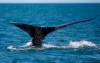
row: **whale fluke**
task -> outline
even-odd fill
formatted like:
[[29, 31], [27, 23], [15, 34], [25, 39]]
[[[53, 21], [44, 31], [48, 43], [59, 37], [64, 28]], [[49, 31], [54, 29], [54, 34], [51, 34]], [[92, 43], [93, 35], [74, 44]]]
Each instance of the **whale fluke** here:
[[40, 48], [41, 46], [42, 48], [42, 42], [45, 37], [45, 36], [54, 31], [58, 30], [62, 28], [76, 24], [83, 22], [87, 22], [92, 20], [94, 19], [88, 19], [86, 20], [78, 21], [67, 24], [62, 25], [53, 27], [40, 27], [26, 24], [18, 23], [10, 23], [18, 27], [28, 33], [32, 38], [32, 46]]

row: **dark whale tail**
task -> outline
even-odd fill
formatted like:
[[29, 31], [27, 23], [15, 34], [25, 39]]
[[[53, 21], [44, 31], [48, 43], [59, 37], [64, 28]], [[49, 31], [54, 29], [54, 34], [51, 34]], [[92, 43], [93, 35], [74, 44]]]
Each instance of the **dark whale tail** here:
[[27, 32], [32, 38], [32, 46], [38, 47], [42, 47], [42, 41], [45, 37], [47, 35], [52, 32], [60, 29], [68, 26], [72, 26], [71, 25], [83, 22], [87, 22], [92, 20], [94, 19], [87, 19], [89, 20], [84, 20], [71, 23], [58, 26], [54, 27], [42, 27], [34, 26], [26, 24], [18, 23], [10, 23], [12, 24]]

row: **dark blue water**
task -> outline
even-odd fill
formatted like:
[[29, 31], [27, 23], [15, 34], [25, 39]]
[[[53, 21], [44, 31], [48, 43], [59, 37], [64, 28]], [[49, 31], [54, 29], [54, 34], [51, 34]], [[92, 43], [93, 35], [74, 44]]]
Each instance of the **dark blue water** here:
[[[100, 4], [0, 4], [0, 63], [100, 63]], [[27, 33], [14, 26], [8, 23], [14, 22], [23, 23], [39, 26], [55, 26], [67, 23], [69, 23], [86, 19], [94, 18], [95, 16], [96, 18], [90, 22], [82, 23], [74, 25], [67, 27], [64, 28], [49, 34], [44, 40], [44, 44], [45, 48], [38, 49], [24, 48], [20, 48], [20, 46], [29, 44], [29, 42], [31, 39]]]

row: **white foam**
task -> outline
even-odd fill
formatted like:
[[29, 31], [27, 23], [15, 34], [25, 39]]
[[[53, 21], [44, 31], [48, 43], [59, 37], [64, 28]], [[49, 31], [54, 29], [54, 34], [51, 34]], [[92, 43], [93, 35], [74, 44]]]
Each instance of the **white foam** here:
[[12, 50], [29, 50], [33, 48], [31, 47], [30, 47], [32, 43], [30, 42], [29, 42], [24, 45], [16, 47], [11, 45], [7, 47], [7, 49]]
[[57, 47], [57, 46], [49, 44], [43, 44], [43, 47], [46, 48], [53, 48]]
[[8, 46], [7, 49], [12, 50], [18, 50], [16, 48], [12, 46]]
[[33, 49], [38, 50], [36, 49], [41, 50], [49, 48], [61, 48], [66, 49], [71, 48], [75, 48], [86, 47], [84, 46], [89, 47], [96, 47], [97, 45], [89, 41], [69, 41], [71, 42], [67, 45], [63, 46], [59, 46], [48, 44], [43, 44], [43, 47], [41, 48], [35, 48], [31, 46], [32, 44], [33, 43], [29, 42], [24, 45], [17, 47], [12, 46], [8, 46], [7, 49], [12, 50], [26, 50]]
[[96, 44], [93, 43], [89, 41], [78, 41], [80, 42], [76, 41], [70, 41], [69, 45], [66, 47], [74, 48], [78, 48], [86, 46], [91, 47], [96, 47]]

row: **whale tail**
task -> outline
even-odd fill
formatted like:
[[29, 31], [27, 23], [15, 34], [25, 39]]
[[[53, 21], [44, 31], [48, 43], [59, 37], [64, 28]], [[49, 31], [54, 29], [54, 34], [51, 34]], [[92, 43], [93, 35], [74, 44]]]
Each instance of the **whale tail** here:
[[40, 27], [26, 24], [18, 23], [10, 23], [18, 27], [28, 33], [32, 38], [32, 45], [36, 47], [42, 47], [42, 41], [45, 37], [47, 35], [52, 32], [60, 29], [68, 26], [72, 26], [71, 25], [83, 22], [87, 22], [92, 20], [94, 19], [87, 19], [89, 20], [84, 20], [71, 23], [58, 26], [52, 27]]

